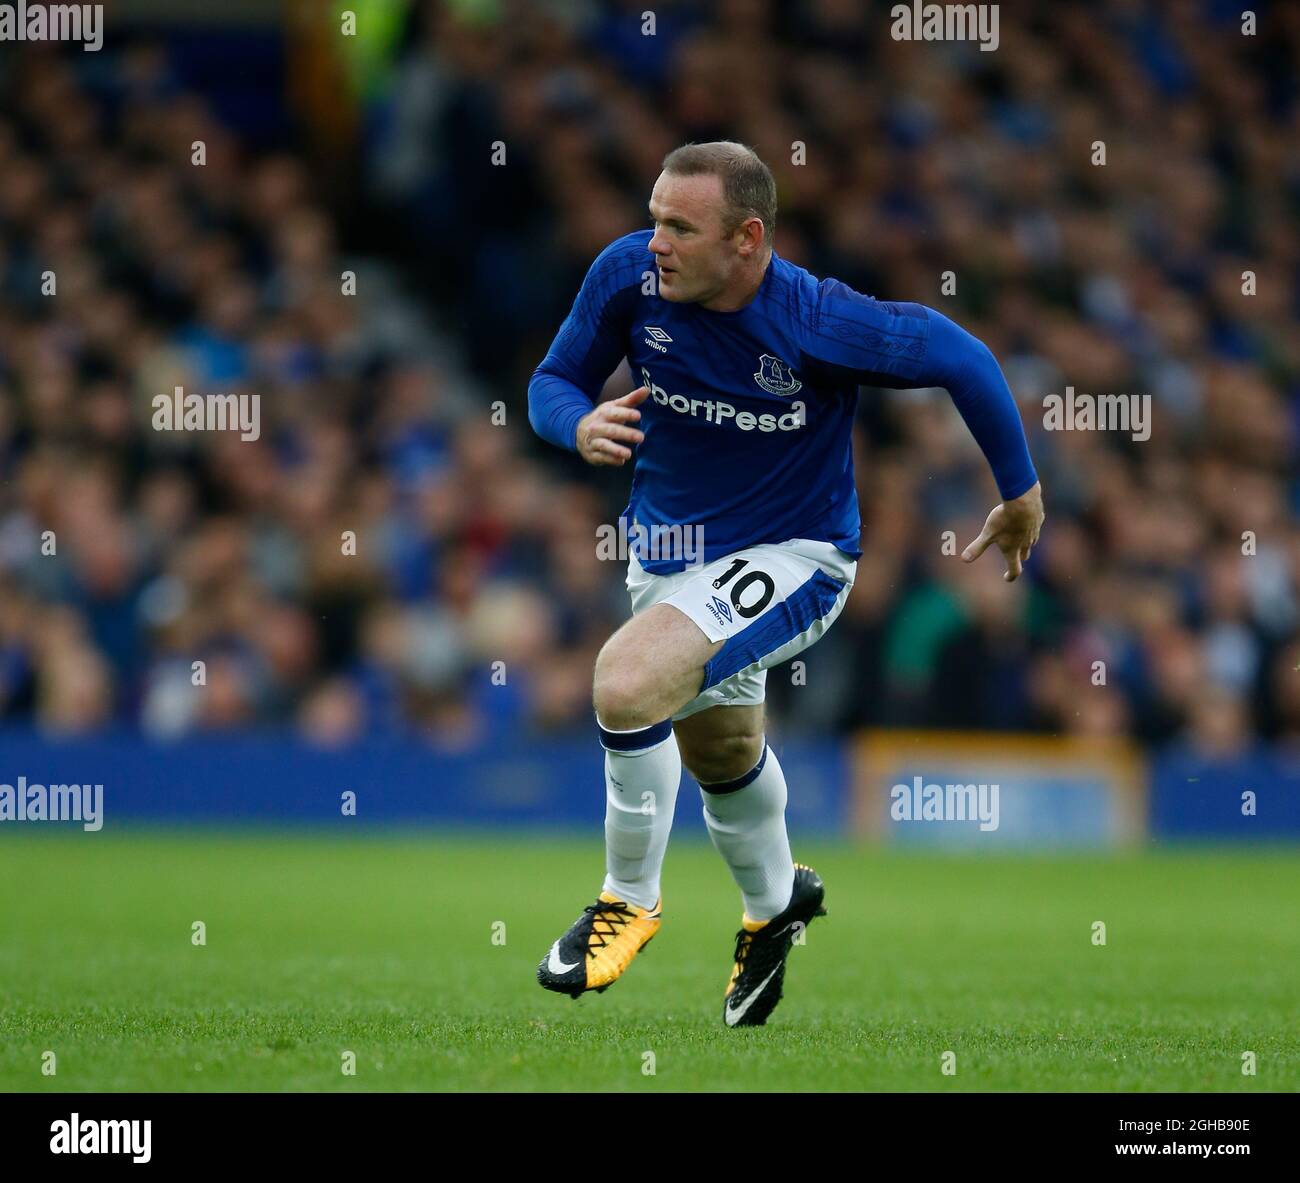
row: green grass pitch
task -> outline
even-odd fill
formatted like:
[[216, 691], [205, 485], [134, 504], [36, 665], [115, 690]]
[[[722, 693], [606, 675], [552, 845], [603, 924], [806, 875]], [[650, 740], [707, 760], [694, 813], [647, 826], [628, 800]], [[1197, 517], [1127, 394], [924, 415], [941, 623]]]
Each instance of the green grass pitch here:
[[[1084, 1090], [1297, 1091], [1300, 1083], [1300, 860], [1294, 851], [1181, 850], [1110, 856], [941, 856], [796, 842], [796, 854], [825, 877], [829, 912], [792, 953], [784, 1000], [765, 1029], [726, 1030], [719, 1015], [741, 903], [723, 863], [707, 844], [682, 840], [669, 849], [665, 871], [665, 922], [654, 942], [607, 993], [574, 1001], [539, 989], [536, 962], [599, 889], [603, 848], [591, 839], [368, 833], [361, 837], [136, 830], [94, 835], [0, 834], [0, 1088], [6, 1091], [193, 1090], [494, 1090], [641, 1091], [742, 1090]], [[1242, 1054], [1257, 1054], [1257, 1076], [1242, 1075]], [[192, 944], [193, 922], [206, 924], [206, 945]], [[55, 1052], [56, 1075], [42, 1075], [44, 1052]], [[1093, 922], [1106, 923], [1106, 944], [1093, 944]], [[344, 1052], [355, 1053], [356, 1075], [343, 1074]], [[947, 1051], [955, 1052], [955, 1076], [940, 1071]]]

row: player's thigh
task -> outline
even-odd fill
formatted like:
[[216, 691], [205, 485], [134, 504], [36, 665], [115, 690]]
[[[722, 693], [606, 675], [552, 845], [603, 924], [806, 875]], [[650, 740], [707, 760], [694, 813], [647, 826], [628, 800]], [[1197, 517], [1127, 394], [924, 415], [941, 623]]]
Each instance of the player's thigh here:
[[753, 768], [762, 752], [764, 729], [764, 708], [762, 704], [715, 706], [674, 721], [674, 728], [683, 762], [695, 778], [705, 784], [735, 779]]
[[645, 609], [619, 628], [604, 645], [597, 659], [593, 694], [598, 715], [607, 726], [619, 727], [615, 717], [627, 724], [630, 713], [639, 717], [629, 725], [640, 725], [639, 715], [648, 715], [651, 723], [670, 715], [697, 693], [708, 659], [723, 646], [709, 640], [699, 627], [678, 608], [660, 602]]
[[726, 699], [726, 687], [789, 659], [818, 640], [843, 610], [856, 573], [856, 562], [830, 544], [798, 539], [779, 544], [762, 544], [719, 559], [663, 600], [676, 606], [696, 622], [712, 641], [722, 641], [722, 647], [707, 661], [697, 696], [685, 710]]

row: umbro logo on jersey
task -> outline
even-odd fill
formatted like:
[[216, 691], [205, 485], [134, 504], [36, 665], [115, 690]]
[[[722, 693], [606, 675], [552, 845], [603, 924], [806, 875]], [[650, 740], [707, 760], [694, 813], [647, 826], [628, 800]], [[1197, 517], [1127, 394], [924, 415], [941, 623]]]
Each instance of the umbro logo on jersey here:
[[667, 332], [656, 326], [646, 326], [645, 331], [647, 335], [644, 341], [645, 344], [663, 353], [667, 352], [666, 345], [673, 340]]

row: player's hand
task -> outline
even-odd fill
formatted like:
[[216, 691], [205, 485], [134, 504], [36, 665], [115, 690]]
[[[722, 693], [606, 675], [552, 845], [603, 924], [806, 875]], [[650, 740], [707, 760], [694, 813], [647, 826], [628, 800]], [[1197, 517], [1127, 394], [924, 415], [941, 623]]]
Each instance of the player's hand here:
[[590, 464], [600, 466], [621, 466], [632, 456], [631, 445], [639, 444], [644, 438], [643, 433], [633, 425], [641, 419], [641, 412], [636, 409], [649, 395], [648, 387], [642, 386], [625, 396], [599, 404], [579, 421], [576, 435], [577, 449], [582, 458]]
[[1008, 568], [1003, 577], [1008, 582], [1014, 581], [1022, 573], [1022, 564], [1029, 558], [1045, 517], [1040, 483], [1036, 483], [1030, 490], [1014, 500], [1001, 503], [991, 511], [980, 534], [962, 553], [963, 562], [974, 562], [991, 544], [996, 543], [1006, 559]]

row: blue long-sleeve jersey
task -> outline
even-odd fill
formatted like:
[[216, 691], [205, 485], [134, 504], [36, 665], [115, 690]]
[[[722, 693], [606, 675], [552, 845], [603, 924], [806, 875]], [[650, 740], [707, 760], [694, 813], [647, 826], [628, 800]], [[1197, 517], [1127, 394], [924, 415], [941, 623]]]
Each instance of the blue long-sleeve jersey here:
[[[604, 248], [589, 270], [571, 311], [529, 384], [530, 423], [544, 439], [574, 451], [578, 419], [590, 412], [606, 380], [624, 357], [652, 395], [640, 405], [643, 442], [634, 447], [634, 476], [625, 518], [647, 533], [690, 525], [701, 533], [704, 563], [749, 546], [798, 538], [827, 541], [858, 558], [861, 524], [852, 467], [851, 432], [859, 384], [890, 388], [942, 387], [947, 389], [993, 470], [1002, 498], [1017, 498], [1037, 482], [1017, 407], [997, 361], [986, 346], [941, 313], [920, 304], [876, 301], [831, 278], [822, 280], [773, 253], [756, 297], [741, 309], [725, 313], [660, 298], [648, 229], [626, 235]], [[648, 557], [638, 555], [647, 571], [665, 575], [685, 568], [684, 556]]]

